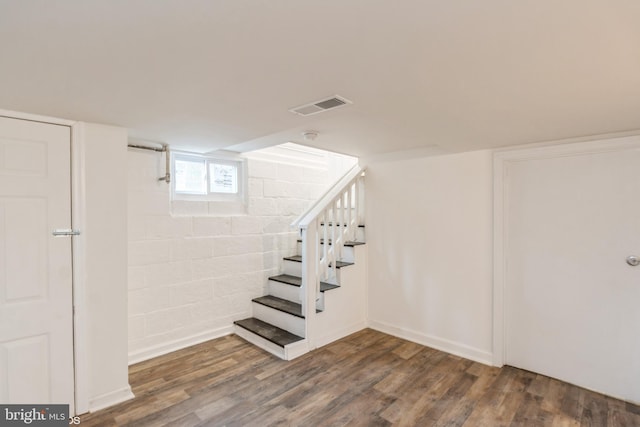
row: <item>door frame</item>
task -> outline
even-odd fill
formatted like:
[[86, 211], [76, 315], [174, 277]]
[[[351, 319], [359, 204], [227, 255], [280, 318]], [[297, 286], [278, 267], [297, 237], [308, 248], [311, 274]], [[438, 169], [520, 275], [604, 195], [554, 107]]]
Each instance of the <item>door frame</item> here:
[[[84, 240], [81, 236], [72, 238], [72, 280], [73, 338], [74, 346], [73, 350], [74, 374], [74, 410], [76, 414], [81, 414], [89, 411], [89, 370], [88, 363], [86, 291], [85, 272], [86, 258]], [[83, 230], [86, 223], [86, 210], [84, 204], [85, 196], [85, 171], [84, 162], [85, 140], [84, 123], [75, 121], [0, 109], [0, 117], [45, 123], [70, 127], [71, 133], [70, 147], [71, 153], [71, 189], [71, 225], [73, 229]]]
[[506, 300], [505, 296], [508, 285], [506, 281], [506, 273], [508, 265], [508, 250], [507, 243], [509, 235], [507, 206], [509, 206], [508, 193], [510, 181], [509, 176], [509, 167], [515, 163], [532, 160], [557, 158], [602, 153], [623, 151], [636, 148], [640, 150], [640, 135], [636, 134], [631, 136], [602, 136], [594, 140], [583, 139], [570, 141], [564, 144], [539, 146], [528, 148], [514, 149], [495, 152], [493, 160], [493, 186], [494, 198], [493, 205], [494, 211], [493, 234], [494, 240], [493, 249], [494, 271], [493, 286], [493, 366], [503, 366], [506, 362]]

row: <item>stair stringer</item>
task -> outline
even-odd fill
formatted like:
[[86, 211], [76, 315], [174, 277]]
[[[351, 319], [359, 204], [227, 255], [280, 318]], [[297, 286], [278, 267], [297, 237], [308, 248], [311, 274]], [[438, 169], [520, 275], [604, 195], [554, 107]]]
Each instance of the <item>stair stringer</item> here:
[[317, 314], [315, 319], [312, 343], [314, 348], [320, 347], [363, 329], [367, 327], [367, 244], [354, 247], [354, 265], [340, 268], [340, 288], [324, 292], [324, 311]]

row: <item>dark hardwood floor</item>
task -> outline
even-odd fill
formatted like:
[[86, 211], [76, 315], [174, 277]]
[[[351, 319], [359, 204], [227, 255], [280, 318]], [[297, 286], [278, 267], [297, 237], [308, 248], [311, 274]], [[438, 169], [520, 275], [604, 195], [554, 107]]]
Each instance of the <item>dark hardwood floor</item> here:
[[232, 335], [130, 366], [130, 381], [136, 398], [117, 406], [81, 417], [82, 426], [303, 426], [506, 426], [640, 426], [640, 407], [533, 373], [509, 367], [493, 368], [378, 332], [366, 329], [290, 362], [282, 361]]

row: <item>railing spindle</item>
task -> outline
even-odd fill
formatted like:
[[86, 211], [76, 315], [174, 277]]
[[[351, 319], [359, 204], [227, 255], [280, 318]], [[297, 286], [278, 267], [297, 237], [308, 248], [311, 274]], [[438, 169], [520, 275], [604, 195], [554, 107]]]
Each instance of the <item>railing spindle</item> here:
[[349, 240], [356, 240], [358, 226], [363, 222], [364, 190], [363, 170], [357, 164], [330, 190], [304, 214], [299, 217], [292, 225], [300, 228], [302, 237], [302, 284], [300, 291], [303, 313], [306, 319], [305, 326], [305, 336], [309, 341], [309, 347], [313, 350], [316, 331], [316, 302], [320, 295], [320, 280], [337, 283], [337, 261], [342, 259], [342, 255], [344, 243]]

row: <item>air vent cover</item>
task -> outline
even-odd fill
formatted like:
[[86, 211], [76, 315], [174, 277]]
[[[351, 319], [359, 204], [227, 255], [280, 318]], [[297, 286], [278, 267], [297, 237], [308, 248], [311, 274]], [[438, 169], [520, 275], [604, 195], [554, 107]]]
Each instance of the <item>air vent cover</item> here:
[[305, 116], [311, 115], [326, 111], [340, 107], [352, 103], [352, 102], [341, 96], [336, 95], [331, 97], [322, 99], [311, 103], [289, 109], [290, 112], [300, 115]]

